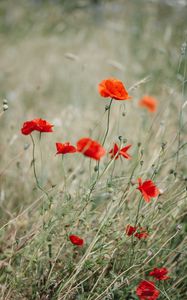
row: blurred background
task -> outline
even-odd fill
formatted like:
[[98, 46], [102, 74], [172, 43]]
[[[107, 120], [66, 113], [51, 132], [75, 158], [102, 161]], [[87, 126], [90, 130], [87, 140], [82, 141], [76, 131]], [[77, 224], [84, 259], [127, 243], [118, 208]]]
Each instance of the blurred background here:
[[[181, 0], [76, 0], [56, 0], [51, 1], [39, 0], [0, 0], [0, 40], [1, 44], [0, 51], [1, 58], [0, 65], [0, 75], [1, 97], [7, 98], [14, 107], [22, 106], [20, 118], [28, 114], [28, 109], [35, 109], [45, 115], [59, 113], [59, 105], [70, 104], [76, 107], [82, 105], [93, 104], [98, 96], [97, 87], [98, 82], [105, 77], [114, 76], [123, 80], [128, 87], [144, 77], [151, 75], [153, 79], [149, 85], [145, 86], [145, 93], [160, 93], [160, 89], [164, 87], [163, 83], [171, 84], [176, 77], [181, 45], [187, 35], [187, 0]], [[46, 105], [50, 105], [50, 111], [46, 112]]]
[[[24, 121], [40, 117], [46, 119], [55, 125], [55, 134], [47, 137], [47, 144], [44, 137], [43, 149], [46, 154], [44, 167], [48, 162], [48, 170], [43, 171], [52, 185], [59, 181], [58, 159], [54, 160], [55, 150], [55, 142], [70, 140], [73, 144], [80, 137], [90, 135], [90, 131], [103, 114], [106, 100], [101, 98], [97, 90], [97, 85], [102, 79], [113, 76], [118, 78], [124, 82], [127, 89], [143, 79], [144, 84], [132, 92], [133, 100], [128, 107], [118, 108], [127, 112], [127, 116], [121, 126], [121, 131], [117, 123], [114, 136], [122, 135], [133, 143], [137, 143], [142, 140], [148, 127], [147, 119], [151, 122], [150, 116], [143, 114], [139, 120], [140, 114], [136, 108], [139, 98], [146, 94], [151, 94], [159, 100], [159, 113], [155, 127], [156, 133], [162, 121], [161, 130], [162, 136], [158, 136], [159, 143], [166, 139], [175, 136], [178, 124], [178, 111], [181, 98], [181, 83], [183, 79], [184, 68], [179, 68], [183, 44], [187, 35], [187, 0], [181, 0], [63, 0], [50, 1], [34, 0], [0, 0], [0, 96], [8, 100], [9, 109], [1, 120], [0, 144], [1, 162], [1, 205], [11, 211], [16, 205], [16, 210], [20, 209], [25, 202], [31, 202], [33, 197], [27, 193], [35, 186], [30, 165], [32, 159], [30, 150], [25, 153], [22, 147], [31, 141], [20, 134], [20, 129]], [[113, 121], [115, 126], [115, 117], [119, 113], [114, 111]], [[153, 155], [148, 146], [147, 155]], [[155, 147], [157, 139], [150, 146]], [[163, 125], [166, 119], [167, 129]], [[51, 161], [57, 165], [50, 165]], [[18, 192], [17, 186], [21, 187]]]

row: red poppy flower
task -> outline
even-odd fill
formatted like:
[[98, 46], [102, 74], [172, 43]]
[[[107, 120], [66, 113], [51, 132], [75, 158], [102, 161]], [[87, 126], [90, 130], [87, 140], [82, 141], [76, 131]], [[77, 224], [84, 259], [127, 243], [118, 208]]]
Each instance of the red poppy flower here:
[[81, 138], [77, 143], [77, 151], [82, 153], [86, 156], [87, 156], [96, 160], [100, 160], [100, 158], [104, 156], [106, 152], [106, 151], [103, 147], [103, 146], [98, 143], [99, 142], [93, 140], [89, 138]]
[[68, 142], [64, 143], [65, 144], [61, 143], [56, 143], [56, 144], [57, 153], [55, 154], [64, 154], [62, 155], [69, 153], [73, 153], [77, 151], [75, 147]]
[[154, 282], [150, 281], [141, 281], [138, 286], [136, 290], [136, 294], [139, 298], [141, 300], [156, 300], [159, 296], [160, 292], [155, 288], [155, 286]]
[[22, 134], [27, 135], [32, 133], [32, 131], [46, 132], [51, 132], [53, 131], [52, 128], [54, 125], [51, 124], [45, 120], [39, 119], [35, 119], [33, 120], [24, 122], [23, 126], [21, 130]]
[[144, 107], [150, 112], [155, 112], [157, 110], [157, 106], [158, 104], [157, 99], [151, 96], [145, 95], [144, 97], [139, 100], [139, 106]]
[[83, 246], [84, 242], [84, 240], [78, 236], [74, 235], [70, 235], [69, 238], [72, 243], [73, 244], [79, 246]]
[[111, 154], [111, 158], [114, 158], [115, 156], [115, 160], [119, 158], [119, 156], [122, 156], [127, 159], [131, 159], [131, 156], [127, 153], [128, 149], [133, 145], [128, 145], [125, 147], [121, 149], [119, 149], [118, 145], [115, 143], [113, 147], [110, 151], [109, 154]]
[[149, 275], [152, 276], [157, 280], [166, 280], [170, 278], [170, 277], [167, 276], [168, 272], [167, 268], [163, 267], [165, 268], [154, 268], [153, 271], [150, 272]]
[[128, 236], [132, 236], [135, 232], [137, 229], [137, 227], [134, 227], [130, 225], [127, 225], [126, 229], [126, 233]]
[[108, 97], [112, 98], [116, 100], [127, 100], [131, 98], [133, 98], [128, 95], [128, 93], [123, 84], [120, 80], [113, 78], [108, 78], [108, 79], [101, 81], [101, 82], [98, 87], [98, 90], [101, 96], [104, 97]]
[[138, 179], [139, 185], [139, 187], [137, 189], [142, 193], [143, 197], [146, 202], [150, 202], [150, 198], [154, 197], [153, 198], [158, 196], [159, 194], [159, 190], [152, 181], [153, 180], [147, 180], [142, 183], [142, 179], [140, 178]]
[[35, 124], [34, 120], [32, 121], [27, 121], [23, 123], [23, 127], [21, 129], [22, 134], [27, 135], [31, 133], [32, 131], [36, 130], [36, 122]]
[[140, 227], [135, 234], [135, 237], [139, 239], [146, 239], [149, 235], [147, 231], [145, 230], [147, 229], [145, 229], [141, 227]]

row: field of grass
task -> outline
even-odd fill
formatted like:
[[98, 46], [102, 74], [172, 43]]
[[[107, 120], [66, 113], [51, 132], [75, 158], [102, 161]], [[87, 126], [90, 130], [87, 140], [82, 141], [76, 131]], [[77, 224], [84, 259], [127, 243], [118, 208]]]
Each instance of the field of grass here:
[[[179, 300], [187, 299], [187, 116], [187, 1], [163, 1], [133, 0], [89, 1], [83, 0], [71, 1], [1, 0], [0, 5], [0, 93], [1, 97], [0, 126], [0, 300], [7, 300], [61, 300], [101, 300], [154, 300], [158, 298], [141, 298], [136, 294], [137, 287], [142, 280], [153, 281], [160, 294], [158, 299]], [[104, 146], [107, 153], [98, 163], [79, 153], [56, 156], [55, 142], [71, 142], [74, 146], [81, 137], [89, 137], [101, 143], [106, 135]], [[132, 99], [125, 101], [113, 101], [109, 110], [110, 99], [101, 97], [98, 91], [98, 85], [102, 80], [113, 76], [123, 82]], [[21, 134], [23, 122], [41, 117], [54, 125], [54, 133], [32, 133], [35, 145], [34, 151], [31, 137]], [[138, 186], [138, 179], [153, 181], [160, 191], [159, 196], [146, 203], [142, 198]], [[115, 142], [122, 147], [131, 144], [129, 152], [133, 159], [111, 159], [109, 152]], [[138, 104], [143, 95], [151, 95], [158, 100], [158, 108], [153, 114]], [[128, 224], [145, 228], [148, 238], [142, 239], [127, 235], [126, 228]], [[169, 280], [155, 280], [149, 274], [155, 267], [168, 269]], [[82, 246], [72, 245], [69, 235], [77, 235], [85, 241]], [[107, 123], [109, 119], [109, 128], [107, 136]]]

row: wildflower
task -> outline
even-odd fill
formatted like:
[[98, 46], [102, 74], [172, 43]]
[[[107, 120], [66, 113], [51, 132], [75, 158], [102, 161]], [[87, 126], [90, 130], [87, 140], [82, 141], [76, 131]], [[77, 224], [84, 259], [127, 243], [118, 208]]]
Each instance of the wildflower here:
[[140, 99], [139, 102], [139, 106], [144, 107], [150, 112], [155, 112], [157, 109], [157, 103], [158, 105], [157, 99], [151, 96], [146, 95]]
[[33, 130], [34, 131], [45, 132], [51, 132], [53, 131], [52, 128], [54, 126], [45, 120], [39, 119], [35, 119], [33, 120], [24, 122], [23, 127], [21, 129], [22, 134], [27, 135], [31, 134]]
[[79, 246], [83, 246], [84, 242], [84, 240], [78, 236], [74, 235], [70, 235], [69, 238], [72, 243], [73, 244]]
[[57, 141], [56, 145], [57, 153], [55, 154], [64, 154], [62, 155], [69, 153], [73, 153], [77, 151], [75, 147], [68, 142], [64, 143], [58, 143]]
[[98, 90], [101, 96], [104, 97], [108, 97], [112, 98], [116, 100], [127, 100], [131, 98], [133, 98], [128, 95], [128, 93], [123, 84], [120, 80], [113, 78], [108, 78], [108, 79], [101, 81], [98, 87]]
[[21, 130], [22, 134], [27, 135], [31, 134], [32, 131], [36, 130], [36, 125], [34, 121], [27, 121], [26, 123], [25, 121]]
[[106, 152], [102, 145], [101, 145], [96, 141], [89, 138], [81, 138], [77, 143], [77, 151], [82, 153], [84, 155], [88, 157], [92, 158], [96, 160], [100, 160], [100, 158], [104, 156]]
[[55, 126], [51, 124], [45, 120], [39, 119], [35, 119], [34, 121], [36, 122], [37, 128], [36, 130], [42, 132], [52, 132], [52, 127]]
[[153, 180], [147, 180], [142, 183], [142, 179], [140, 178], [138, 179], [139, 185], [137, 189], [141, 192], [143, 197], [146, 202], [150, 202], [150, 198], [154, 197], [153, 198], [158, 196], [159, 194], [159, 190], [156, 186], [152, 181]]
[[111, 154], [111, 158], [114, 158], [115, 156], [115, 160], [119, 158], [119, 156], [122, 156], [127, 159], [131, 159], [131, 156], [127, 153], [128, 149], [133, 145], [128, 145], [125, 147], [121, 149], [119, 149], [118, 145], [115, 143], [113, 147], [110, 151], [109, 154]]
[[133, 235], [136, 231], [137, 229], [137, 227], [134, 227], [130, 225], [127, 225], [126, 228], [126, 234], [129, 236]]
[[140, 282], [136, 290], [136, 294], [139, 298], [141, 300], [156, 300], [159, 296], [160, 292], [155, 288], [155, 286], [154, 282], [150, 281], [146, 281], [144, 280]]
[[145, 230], [147, 229], [145, 229], [141, 227], [140, 227], [136, 233], [135, 232], [135, 237], [139, 239], [146, 239], [149, 235], [147, 231]]
[[166, 280], [170, 278], [170, 277], [167, 276], [168, 271], [167, 268], [163, 267], [165, 268], [154, 268], [153, 271], [150, 272], [149, 275], [152, 276], [157, 280]]

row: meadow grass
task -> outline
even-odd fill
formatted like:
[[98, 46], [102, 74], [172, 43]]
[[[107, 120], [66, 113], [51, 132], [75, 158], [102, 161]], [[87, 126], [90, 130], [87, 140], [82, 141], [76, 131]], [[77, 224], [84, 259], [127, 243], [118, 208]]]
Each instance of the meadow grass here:
[[[151, 280], [148, 274], [155, 267], [166, 267], [169, 271], [170, 280], [156, 282], [156, 287], [160, 292], [159, 299], [181, 300], [187, 297], [187, 251], [186, 233], [187, 229], [186, 204], [187, 189], [186, 162], [186, 71], [187, 53], [185, 24], [186, 10], [180, 5], [172, 6], [156, 1], [109, 1], [93, 6], [87, 1], [77, 1], [75, 7], [64, 3], [21, 1], [4, 1], [0, 3], [1, 52], [0, 73], [2, 108], [0, 114], [1, 129], [0, 193], [0, 249], [1, 299], [79, 299], [97, 300], [102, 299], [139, 299], [135, 292], [140, 280]], [[115, 142], [122, 146], [132, 144], [130, 151], [133, 160], [111, 159], [108, 153], [98, 164], [79, 153], [66, 155], [63, 160], [56, 154], [55, 143], [69, 141], [73, 144], [84, 135], [104, 143], [105, 149], [109, 152]], [[105, 139], [107, 125], [109, 100], [101, 97], [96, 89], [99, 81], [111, 76], [118, 78], [124, 82], [132, 99], [128, 101], [113, 101], [110, 111], [109, 130]], [[21, 135], [22, 122], [40, 117], [54, 124], [54, 133], [44, 134], [33, 133], [35, 152], [33, 157], [33, 145], [30, 137]], [[146, 204], [137, 188], [138, 177], [153, 180], [161, 192], [158, 198]], [[137, 105], [143, 94], [150, 94], [156, 97], [159, 103], [157, 112], [152, 114]], [[129, 223], [145, 227], [149, 234], [147, 239], [140, 240], [126, 235], [125, 228]], [[84, 247], [73, 246], [69, 239], [69, 234], [76, 234], [85, 240]], [[3, 109], [3, 98], [8, 100], [8, 110]], [[33, 166], [36, 172], [34, 177]]]

